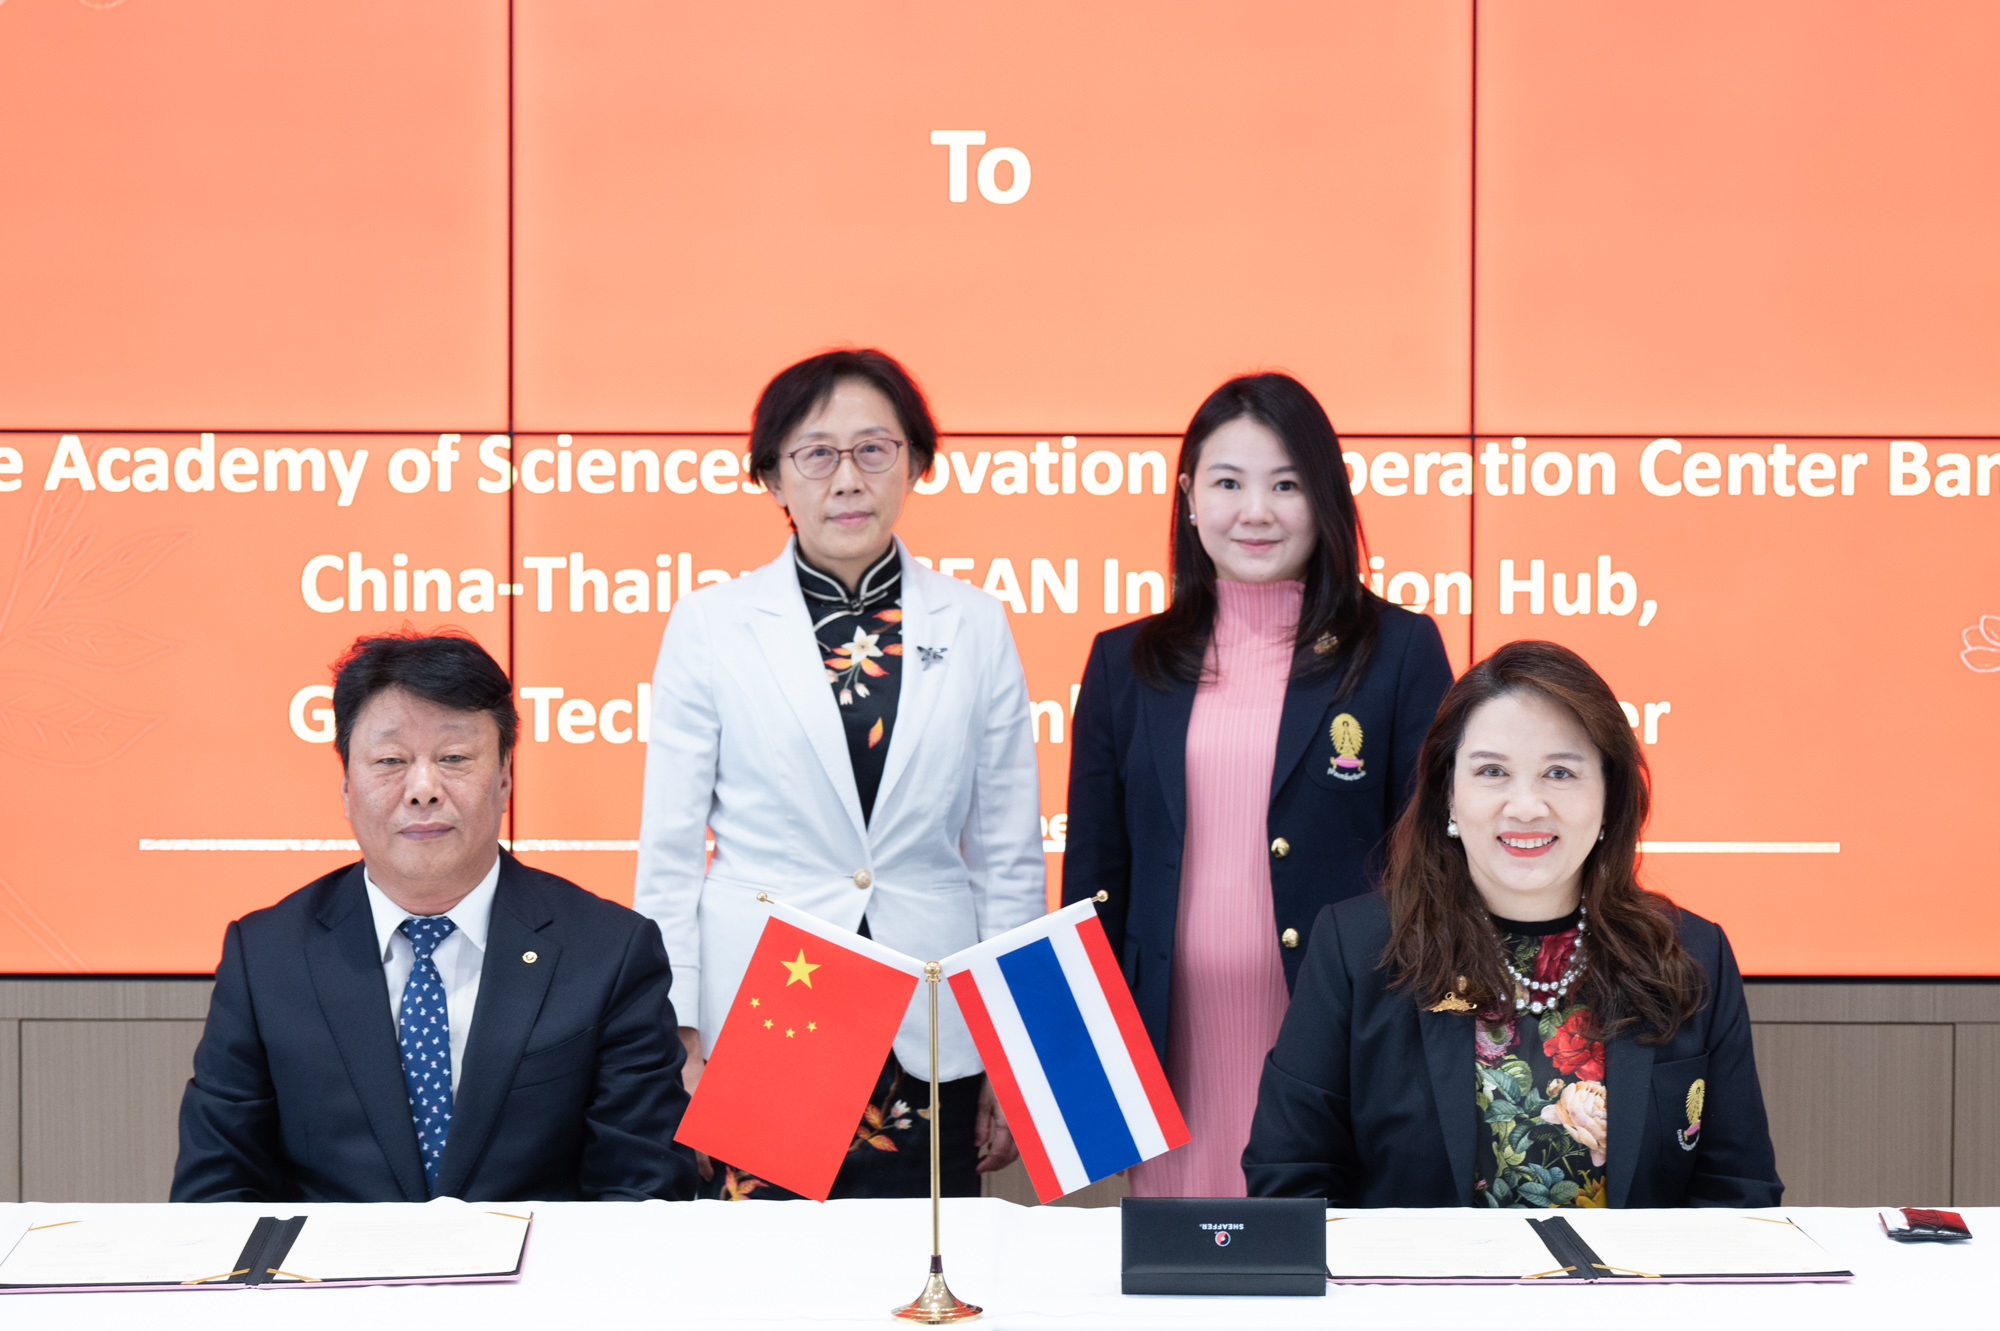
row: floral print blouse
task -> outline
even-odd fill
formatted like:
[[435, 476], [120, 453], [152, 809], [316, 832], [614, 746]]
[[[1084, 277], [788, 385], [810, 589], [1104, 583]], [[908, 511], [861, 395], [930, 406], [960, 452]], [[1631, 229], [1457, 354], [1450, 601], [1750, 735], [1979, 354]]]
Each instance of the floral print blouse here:
[[856, 590], [850, 591], [841, 580], [815, 567], [795, 552], [799, 581], [830, 685], [839, 705], [863, 817], [869, 819], [880, 786], [898, 705], [902, 657], [901, 567], [898, 547], [892, 542], [887, 552], [865, 571]]
[[[1487, 1207], [1604, 1207], [1607, 1127], [1604, 1046], [1592, 1011], [1564, 996], [1559, 1006], [1540, 1014], [1512, 1012], [1513, 1004], [1476, 1014], [1475, 1098], [1481, 1138], [1474, 1191]], [[1532, 924], [1495, 918], [1504, 947], [1517, 972], [1544, 983], [1562, 976], [1578, 938], [1576, 913], [1562, 919]]]

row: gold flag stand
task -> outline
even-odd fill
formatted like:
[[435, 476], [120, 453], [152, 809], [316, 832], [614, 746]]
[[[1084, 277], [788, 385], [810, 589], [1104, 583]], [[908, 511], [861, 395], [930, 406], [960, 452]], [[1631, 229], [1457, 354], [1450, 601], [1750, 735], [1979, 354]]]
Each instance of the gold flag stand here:
[[929, 1112], [932, 1245], [929, 1273], [921, 1293], [914, 1301], [891, 1310], [896, 1318], [934, 1326], [970, 1320], [980, 1316], [983, 1308], [960, 1301], [950, 1290], [943, 1273], [940, 1233], [941, 1170], [940, 1161], [940, 1130], [941, 1104], [939, 1090], [937, 1038], [938, 1012], [938, 987], [941, 976], [940, 962], [925, 963], [925, 976], [929, 992], [930, 1106]]

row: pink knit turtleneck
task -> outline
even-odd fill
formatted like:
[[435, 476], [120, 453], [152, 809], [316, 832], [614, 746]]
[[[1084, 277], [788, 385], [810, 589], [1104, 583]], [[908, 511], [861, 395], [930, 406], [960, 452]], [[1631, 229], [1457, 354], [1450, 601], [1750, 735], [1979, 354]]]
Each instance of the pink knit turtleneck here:
[[1304, 584], [1288, 581], [1264, 584], [1218, 582], [1219, 603], [1204, 677], [1194, 699], [1186, 743], [1186, 827], [1171, 979], [1168, 1078], [1192, 1135], [1189, 1144], [1134, 1168], [1129, 1175], [1134, 1196], [1244, 1196], [1240, 1158], [1248, 1137], [1263, 1060], [1274, 1043], [1289, 1001], [1277, 944], [1266, 830], [1278, 728], [1293, 655]]

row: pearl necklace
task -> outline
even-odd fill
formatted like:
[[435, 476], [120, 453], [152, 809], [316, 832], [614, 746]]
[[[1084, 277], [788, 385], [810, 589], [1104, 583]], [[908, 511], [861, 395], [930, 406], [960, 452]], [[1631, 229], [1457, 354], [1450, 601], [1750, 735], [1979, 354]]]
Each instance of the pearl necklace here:
[[1540, 1014], [1557, 1006], [1564, 995], [1582, 974], [1587, 965], [1584, 944], [1587, 908], [1578, 906], [1577, 939], [1564, 972], [1556, 980], [1544, 982], [1533, 980], [1518, 970], [1503, 946], [1502, 955], [1503, 966], [1515, 984], [1514, 1001], [1516, 1014], [1529, 1013]]

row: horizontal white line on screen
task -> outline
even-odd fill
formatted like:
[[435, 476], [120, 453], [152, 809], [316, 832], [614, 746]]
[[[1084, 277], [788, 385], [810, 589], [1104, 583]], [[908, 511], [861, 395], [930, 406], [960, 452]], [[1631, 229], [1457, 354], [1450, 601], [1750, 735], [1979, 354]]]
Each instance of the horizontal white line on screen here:
[[[1640, 843], [1640, 851], [1650, 853], [1701, 853], [1836, 854], [1840, 852], [1840, 842], [1725, 842], [1657, 841]], [[1062, 853], [1065, 849], [1065, 840], [1045, 839], [1043, 845], [1045, 853]]]
[[293, 851], [359, 851], [358, 842], [352, 839], [262, 838], [139, 838], [138, 848], [142, 851], [232, 851], [255, 852]]
[[515, 852], [526, 851], [549, 852], [576, 851], [596, 851], [635, 852], [641, 847], [638, 840], [519, 839], [512, 842], [502, 841], [501, 845]]
[[1650, 841], [1640, 843], [1640, 850], [1645, 853], [1771, 854], [1839, 854], [1841, 847], [1839, 842], [1731, 841]]
[[[358, 841], [351, 839], [277, 838], [139, 838], [140, 851], [281, 852], [359, 851]], [[544, 852], [589, 851], [637, 852], [640, 842], [631, 840], [519, 839], [511, 842], [503, 840], [498, 844], [510, 850]]]
[[[358, 852], [358, 843], [352, 839], [273, 838], [139, 838], [138, 848], [142, 851], [190, 852]], [[1839, 842], [1650, 841], [1639, 843], [1642, 853], [1772, 854], [1839, 854]], [[515, 852], [636, 852], [641, 844], [636, 840], [553, 839], [521, 839], [499, 844]], [[1064, 848], [1064, 841], [1044, 840], [1044, 852], [1060, 853]]]

